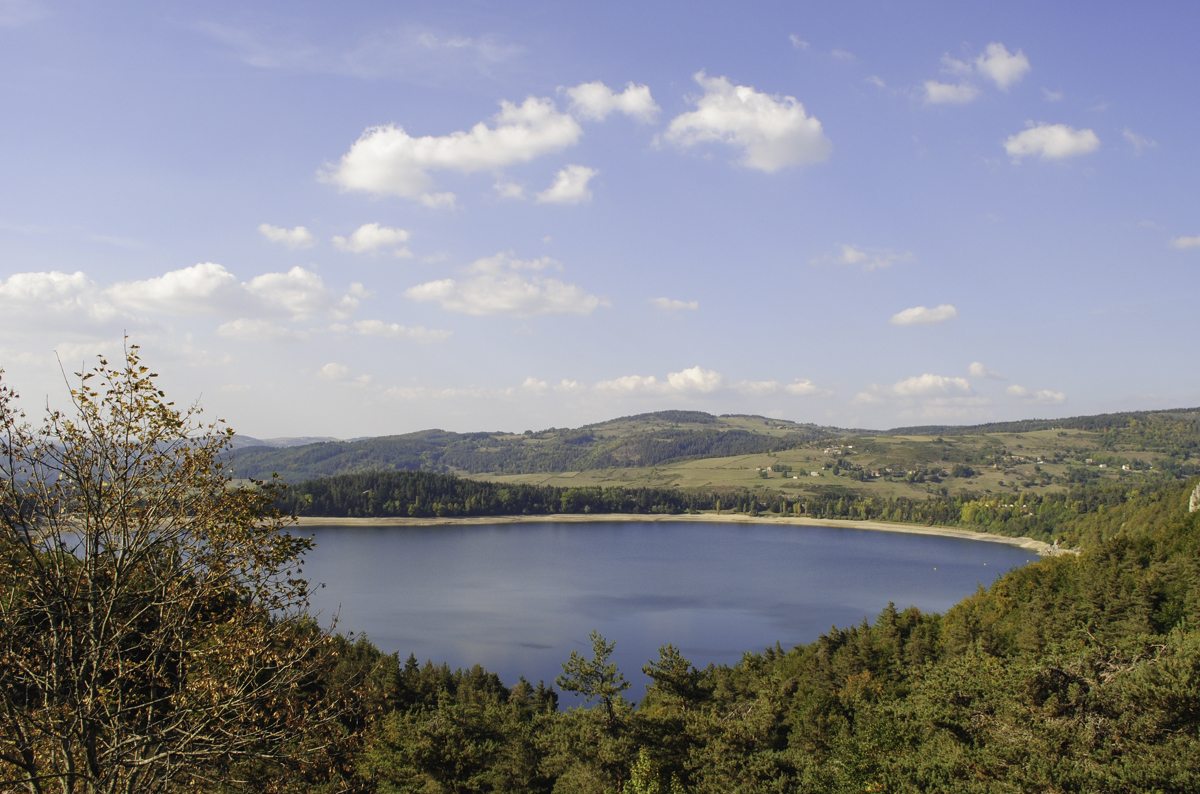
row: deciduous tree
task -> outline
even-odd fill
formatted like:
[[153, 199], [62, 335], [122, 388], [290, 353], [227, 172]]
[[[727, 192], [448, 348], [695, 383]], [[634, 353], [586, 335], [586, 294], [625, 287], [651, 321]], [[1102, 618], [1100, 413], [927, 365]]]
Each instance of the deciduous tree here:
[[118, 366], [101, 358], [95, 369], [78, 374], [68, 411], [48, 411], [40, 426], [29, 425], [10, 386], [0, 382], [0, 696], [0, 789], [36, 792], [149, 792], [230, 783], [239, 762], [251, 757], [259, 766], [298, 752], [319, 709], [306, 706], [301, 695], [329, 639], [305, 619], [306, 587], [298, 566], [309, 541], [286, 534], [287, 518], [272, 509], [272, 487], [233, 487], [218, 462], [233, 433], [219, 424], [201, 424], [198, 409], [179, 409], [169, 402], [132, 344]]

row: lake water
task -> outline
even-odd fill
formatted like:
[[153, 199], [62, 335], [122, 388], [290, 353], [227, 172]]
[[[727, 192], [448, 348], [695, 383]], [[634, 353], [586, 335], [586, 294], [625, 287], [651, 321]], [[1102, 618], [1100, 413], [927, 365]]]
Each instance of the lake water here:
[[511, 685], [520, 676], [552, 684], [572, 649], [591, 657], [588, 635], [594, 628], [616, 643], [615, 659], [633, 686], [629, 694], [639, 699], [645, 682], [640, 668], [670, 642], [697, 666], [736, 663], [745, 651], [810, 642], [827, 629], [874, 619], [888, 602], [940, 612], [1010, 569], [1036, 558], [1033, 552], [998, 543], [852, 529], [755, 524], [614, 522], [610, 523], [542, 523], [437, 527], [306, 527], [318, 545], [307, 557], [305, 574], [316, 587], [311, 604], [325, 624], [336, 613], [338, 631], [364, 633], [381, 649], [464, 667], [479, 663]]

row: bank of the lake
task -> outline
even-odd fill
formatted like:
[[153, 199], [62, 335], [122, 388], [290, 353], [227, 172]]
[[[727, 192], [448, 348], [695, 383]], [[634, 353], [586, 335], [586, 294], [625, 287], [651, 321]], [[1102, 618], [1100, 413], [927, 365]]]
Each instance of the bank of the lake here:
[[952, 527], [866, 520], [832, 519], [728, 513], [701, 512], [692, 514], [566, 514], [412, 518], [404, 517], [371, 517], [361, 518], [302, 516], [298, 518], [298, 526], [360, 526], [393, 527], [470, 526], [528, 523], [544, 523], [567, 524], [573, 523], [654, 522], [757, 524], [842, 528], [945, 537], [1011, 545], [1046, 557], [1074, 551], [1028, 537], [1013, 537]]

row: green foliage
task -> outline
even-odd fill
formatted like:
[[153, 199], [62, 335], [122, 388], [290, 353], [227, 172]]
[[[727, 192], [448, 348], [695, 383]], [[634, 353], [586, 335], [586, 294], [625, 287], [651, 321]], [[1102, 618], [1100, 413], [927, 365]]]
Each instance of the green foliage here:
[[1072, 529], [1083, 542], [1081, 555], [1049, 558], [1017, 570], [940, 616], [887, 605], [873, 622], [832, 630], [811, 644], [747, 655], [737, 666], [697, 669], [671, 645], [643, 668], [652, 681], [636, 710], [621, 698], [627, 684], [611, 660], [612, 644], [593, 631], [591, 658], [573, 652], [558, 684], [589, 699], [595, 707], [556, 711], [552, 704], [505, 711], [513, 697], [481, 671], [458, 673], [410, 661], [402, 674], [398, 706], [370, 728], [361, 767], [382, 790], [426, 791], [661, 792], [932, 791], [1193, 791], [1200, 783], [1200, 516], [1186, 514], [1186, 491], [1173, 488], [1095, 501], [1095, 511], [1077, 514]]

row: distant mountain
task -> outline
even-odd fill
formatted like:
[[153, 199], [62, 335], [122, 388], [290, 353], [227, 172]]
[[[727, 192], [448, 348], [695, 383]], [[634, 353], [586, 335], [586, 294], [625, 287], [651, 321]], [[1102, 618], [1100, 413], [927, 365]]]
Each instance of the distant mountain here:
[[718, 416], [696, 411], [663, 411], [619, 418], [574, 429], [556, 428], [518, 434], [499, 432], [457, 433], [434, 429], [394, 436], [282, 446], [236, 444], [226, 459], [234, 476], [263, 478], [277, 472], [284, 480], [293, 481], [373, 469], [471, 473], [498, 473], [511, 474], [657, 465], [694, 458], [717, 457], [775, 451], [837, 435], [841, 430], [756, 416], [732, 415]]

